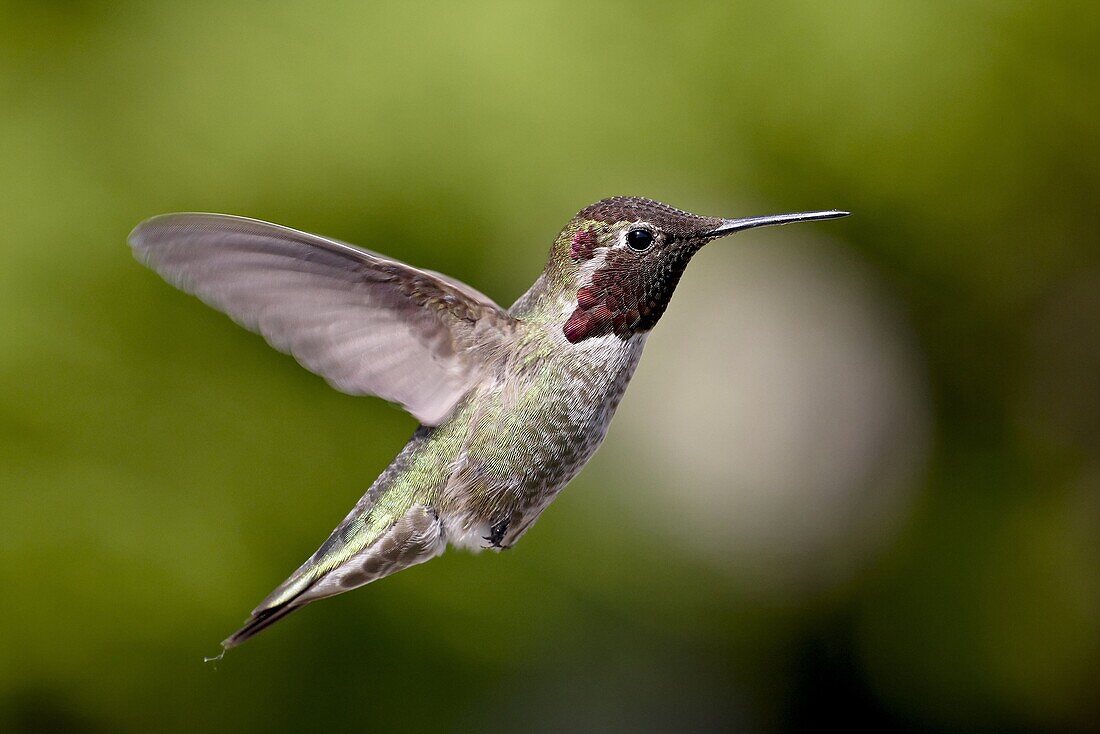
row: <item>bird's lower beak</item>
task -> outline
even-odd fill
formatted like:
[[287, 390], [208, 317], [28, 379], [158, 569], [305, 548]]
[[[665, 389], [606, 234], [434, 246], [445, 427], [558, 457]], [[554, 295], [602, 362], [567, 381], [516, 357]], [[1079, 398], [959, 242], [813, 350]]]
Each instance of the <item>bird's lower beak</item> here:
[[830, 210], [826, 211], [784, 214], [722, 220], [721, 225], [706, 234], [711, 238], [721, 237], [744, 230], [758, 227], [789, 224], [790, 223], [831, 219], [848, 216], [849, 212], [837, 210]]

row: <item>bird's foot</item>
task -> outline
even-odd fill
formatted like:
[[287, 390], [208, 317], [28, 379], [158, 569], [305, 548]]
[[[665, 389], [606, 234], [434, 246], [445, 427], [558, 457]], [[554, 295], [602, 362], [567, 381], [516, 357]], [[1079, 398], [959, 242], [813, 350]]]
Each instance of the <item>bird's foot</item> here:
[[504, 537], [507, 531], [509, 524], [509, 520], [505, 519], [491, 526], [489, 535], [482, 538], [490, 543], [487, 547], [501, 549], [507, 548], [502, 543]]

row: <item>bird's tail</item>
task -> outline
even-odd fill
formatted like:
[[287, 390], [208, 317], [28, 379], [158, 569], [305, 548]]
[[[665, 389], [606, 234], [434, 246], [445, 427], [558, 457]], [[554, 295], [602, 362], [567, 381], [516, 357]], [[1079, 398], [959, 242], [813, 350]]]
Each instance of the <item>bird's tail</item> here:
[[266, 597], [251, 613], [244, 625], [221, 643], [223, 652], [238, 646], [288, 615], [312, 602], [347, 589], [326, 587], [324, 579], [344, 561], [373, 542], [378, 534], [363, 529], [372, 512], [377, 494], [373, 486], [359, 501], [321, 546], [288, 578]]
[[230, 636], [221, 642], [222, 650], [229, 650], [241, 644], [287, 615], [303, 606], [289, 603], [278, 606], [260, 610], [252, 615], [242, 627]]
[[295, 574], [269, 596], [255, 609], [242, 627], [221, 642], [223, 650], [228, 650], [238, 646], [291, 613], [320, 597], [309, 598], [306, 593], [314, 584], [317, 579], [308, 577], [302, 578]]
[[221, 643], [223, 650], [229, 650], [241, 644], [294, 611], [314, 601], [344, 592], [427, 560], [442, 552], [445, 546], [438, 514], [428, 506], [417, 504], [409, 508], [399, 517], [385, 524], [380, 533], [358, 521], [354, 510], [333, 533], [327, 542], [288, 579], [271, 593], [252, 613], [244, 625]]

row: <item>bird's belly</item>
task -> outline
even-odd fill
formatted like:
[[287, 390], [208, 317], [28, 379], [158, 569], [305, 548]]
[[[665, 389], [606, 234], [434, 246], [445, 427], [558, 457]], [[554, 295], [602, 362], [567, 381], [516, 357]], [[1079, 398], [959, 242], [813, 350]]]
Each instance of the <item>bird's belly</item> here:
[[499, 409], [472, 428], [456, 486], [464, 495], [460, 517], [449, 534], [452, 543], [469, 547], [485, 547], [494, 527], [504, 524], [501, 546], [511, 545], [525, 532], [555, 496], [580, 471], [600, 445], [636, 365], [645, 338], [640, 336], [633, 341], [621, 342], [600, 359], [547, 365], [517, 385], [506, 385], [500, 390]]

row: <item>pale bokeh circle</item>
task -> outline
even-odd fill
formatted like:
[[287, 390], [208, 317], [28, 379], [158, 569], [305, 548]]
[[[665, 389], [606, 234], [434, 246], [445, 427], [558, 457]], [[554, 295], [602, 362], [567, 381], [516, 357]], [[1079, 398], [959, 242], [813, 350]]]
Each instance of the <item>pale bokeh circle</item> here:
[[612, 451], [630, 475], [628, 504], [651, 523], [659, 541], [687, 553], [698, 554], [729, 570], [748, 573], [766, 589], [814, 589], [840, 582], [895, 533], [907, 511], [924, 464], [929, 442], [928, 405], [920, 357], [907, 328], [866, 266], [828, 240], [792, 234], [795, 228], [719, 241], [704, 249], [689, 267], [669, 309], [653, 335], [617, 421], [619, 436]]

